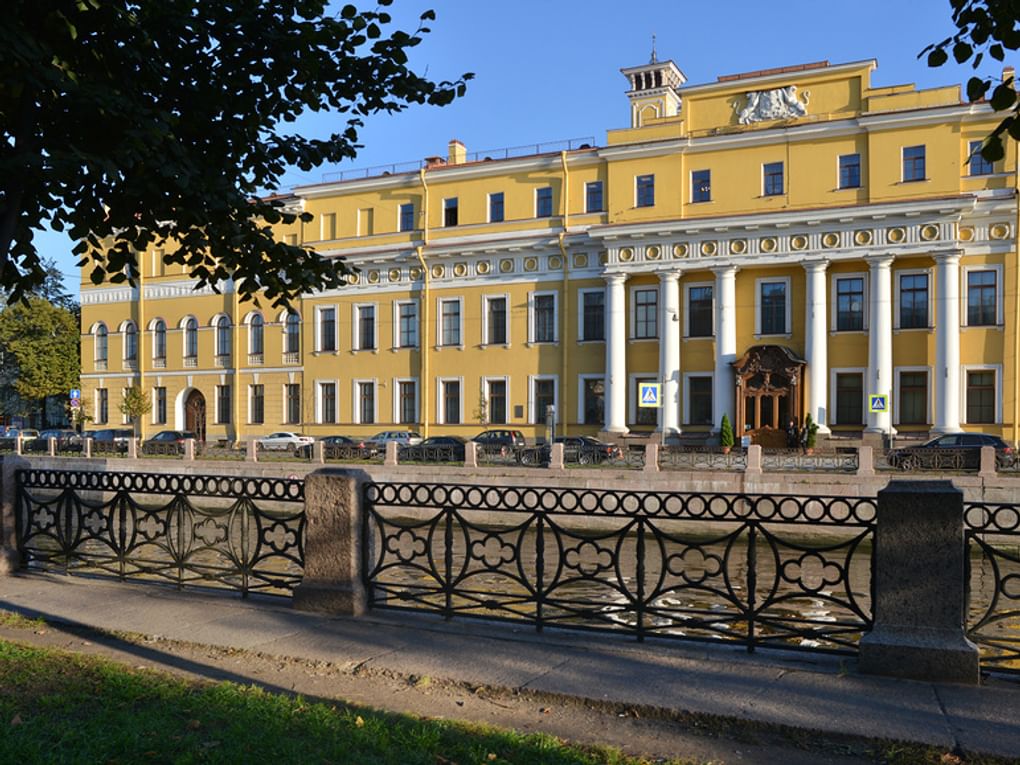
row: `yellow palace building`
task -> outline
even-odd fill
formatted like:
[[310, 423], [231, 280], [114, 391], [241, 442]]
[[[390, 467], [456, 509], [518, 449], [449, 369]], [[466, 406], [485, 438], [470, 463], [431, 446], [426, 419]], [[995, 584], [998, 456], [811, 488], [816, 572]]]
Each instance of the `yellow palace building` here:
[[[94, 428], [125, 422], [118, 405], [126, 388], [136, 384], [153, 397], [141, 430], [189, 429], [208, 439], [242, 440], [279, 430], [364, 435], [395, 428], [469, 436], [499, 423], [541, 437], [550, 411], [560, 434], [650, 432], [708, 437], [728, 414], [738, 434], [766, 435], [810, 414], [822, 433], [849, 436], [981, 430], [1016, 440], [1018, 416], [1017, 162], [1012, 141], [1005, 162], [989, 164], [973, 153], [999, 119], [987, 105], [963, 103], [958, 86], [919, 90], [912, 85], [872, 88], [873, 60], [834, 65], [824, 62], [724, 77], [691, 86], [674, 62], [654, 59], [625, 70], [631, 126], [609, 131], [603, 146], [581, 143], [478, 155], [452, 140], [447, 155], [296, 188], [284, 201], [314, 220], [280, 228], [279, 236], [356, 266], [357, 276], [341, 291], [306, 294], [288, 313], [238, 302], [228, 282], [220, 294], [195, 290], [178, 266], [164, 266], [161, 250], [140, 253], [143, 275], [137, 287], [82, 282], [82, 388]], [[659, 408], [638, 406], [639, 388], [646, 382], [659, 383]]]

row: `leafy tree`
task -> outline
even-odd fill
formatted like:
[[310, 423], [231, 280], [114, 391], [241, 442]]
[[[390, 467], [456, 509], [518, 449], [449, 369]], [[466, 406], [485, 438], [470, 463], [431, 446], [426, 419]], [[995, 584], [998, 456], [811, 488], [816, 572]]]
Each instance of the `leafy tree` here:
[[24, 301], [7, 306], [0, 314], [0, 388], [5, 388], [7, 414], [28, 414], [35, 406], [30, 402], [40, 402], [51, 396], [66, 396], [69, 390], [77, 386], [80, 374], [78, 321], [70, 311], [38, 297], [31, 297]]
[[[463, 93], [470, 73], [455, 81], [434, 82], [410, 70], [407, 54], [421, 42], [434, 13], [427, 10], [415, 32], [385, 29], [392, 18], [383, 10], [360, 11], [351, 4], [331, 13], [325, 0], [263, 0], [146, 2], [142, 0], [78, 0], [74, 2], [8, 0], [0, 30], [0, 288], [18, 300], [45, 280], [45, 270], [32, 240], [32, 231], [48, 225], [78, 241], [74, 251], [94, 281], [133, 282], [138, 275], [137, 253], [172, 240], [177, 249], [167, 248], [165, 263], [183, 264], [201, 287], [232, 279], [243, 298], [262, 291], [273, 304], [281, 305], [305, 290], [342, 287], [347, 269], [341, 262], [274, 239], [271, 225], [311, 219], [284, 210], [282, 199], [258, 195], [277, 191], [289, 165], [305, 171], [355, 156], [361, 117], [378, 112], [398, 112], [413, 104], [445, 105]], [[284, 127], [308, 110], [347, 114], [341, 130], [323, 141], [294, 134]], [[375, 0], [385, 8], [392, 0]]]
[[[959, 65], [971, 60], [974, 70], [979, 67], [986, 54], [997, 61], [1004, 61], [1007, 50], [1016, 51], [1020, 46], [1020, 30], [1016, 27], [1020, 14], [1020, 3], [1015, 0], [950, 0], [953, 21], [958, 30], [956, 34], [937, 43], [929, 44], [918, 56], [926, 56], [929, 67], [937, 67], [947, 63], [950, 54]], [[1006, 78], [971, 76], [966, 87], [968, 100], [975, 101], [985, 98], [991, 89], [990, 104], [995, 111], [1011, 111], [984, 141], [980, 153], [987, 160], [991, 162], [1003, 159], [1005, 152], [1002, 140], [1004, 133], [1016, 140], [1020, 140], [1020, 105], [1012, 76]]]
[[87, 404], [85, 400], [81, 400], [78, 408], [72, 408], [68, 404], [69, 414], [69, 418], [77, 431], [83, 432], [87, 424], [95, 419], [88, 413]]
[[488, 402], [483, 391], [479, 395], [478, 404], [473, 414], [476, 420], [484, 427], [489, 424], [489, 419]]
[[150, 398], [137, 384], [124, 389], [124, 395], [119, 407], [120, 411], [128, 418], [131, 423], [136, 425], [143, 417], [151, 411], [152, 407], [152, 403]]

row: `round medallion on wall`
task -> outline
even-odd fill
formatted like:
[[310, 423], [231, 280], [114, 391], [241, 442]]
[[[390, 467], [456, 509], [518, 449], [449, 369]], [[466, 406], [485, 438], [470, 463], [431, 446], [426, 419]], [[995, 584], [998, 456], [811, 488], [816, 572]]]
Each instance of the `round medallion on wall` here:
[[1009, 228], [1008, 224], [1002, 223], [997, 223], [990, 226], [989, 234], [992, 239], [999, 239], [997, 240], [1005, 239], [1009, 233]]
[[858, 230], [854, 236], [854, 242], [859, 246], [866, 246], [872, 243], [872, 233], [868, 230]]
[[921, 239], [925, 241], [932, 241], [939, 238], [939, 227], [933, 224], [929, 224], [922, 227], [920, 233]]
[[548, 266], [550, 270], [557, 270], [562, 268], [563, 263], [561, 257], [557, 256], [550, 256], [548, 260]]
[[573, 264], [575, 268], [584, 268], [588, 266], [588, 256], [585, 254], [576, 254], [573, 258]]
[[774, 237], [764, 237], [760, 239], [759, 247], [762, 252], [771, 253], [777, 249], [777, 239]]
[[795, 235], [790, 239], [791, 248], [798, 251], [803, 250], [807, 247], [808, 239], [806, 235]]
[[975, 235], [975, 231], [973, 227], [968, 226], [964, 226], [959, 228], [957, 236], [960, 241], [972, 241]]
[[409, 272], [410, 280], [415, 281], [420, 280], [422, 276], [422, 270], [417, 267], [412, 267]]
[[887, 230], [887, 240], [892, 243], [900, 243], [906, 240], [906, 233], [904, 228], [900, 227], [893, 227], [888, 229]]
[[444, 267], [441, 265], [434, 265], [431, 271], [433, 278], [441, 278], [444, 274]]
[[377, 270], [371, 270], [368, 275], [368, 282], [372, 284], [377, 284], [380, 280], [380, 272]]
[[747, 242], [743, 239], [738, 239], [734, 240], [731, 240], [729, 244], [729, 249], [732, 254], [739, 255], [744, 254], [747, 249]]
[[481, 261], [476, 264], [476, 270], [478, 274], [483, 275], [488, 274], [491, 267], [489, 261]]
[[651, 260], [659, 260], [661, 253], [660, 247], [653, 245], [646, 248], [646, 259]]
[[628, 248], [622, 248], [619, 252], [619, 260], [622, 262], [630, 262], [633, 258], [634, 253], [632, 248], [626, 247]]
[[679, 243], [673, 246], [673, 258], [687, 258], [689, 255], [689, 246], [685, 243]]
[[831, 249], [838, 246], [840, 242], [840, 235], [834, 232], [829, 232], [823, 235], [822, 240], [823, 247]]
[[536, 271], [538, 267], [538, 263], [537, 258], [533, 257], [529, 257], [524, 259], [524, 270], [530, 272]]
[[502, 259], [499, 265], [499, 269], [501, 273], [510, 273], [514, 271], [514, 261], [511, 259]]
[[453, 268], [453, 272], [456, 277], [461, 277], [465, 276], [467, 272], [467, 268], [466, 264], [462, 263], [456, 263]]
[[608, 252], [604, 251], [599, 253], [599, 263], [604, 266], [608, 264], [609, 258]]
[[389, 282], [396, 282], [400, 280], [401, 274], [400, 270], [396, 269], [391, 269], [388, 274]]
[[355, 272], [348, 275], [348, 284], [358, 284], [360, 281], [360, 273]]

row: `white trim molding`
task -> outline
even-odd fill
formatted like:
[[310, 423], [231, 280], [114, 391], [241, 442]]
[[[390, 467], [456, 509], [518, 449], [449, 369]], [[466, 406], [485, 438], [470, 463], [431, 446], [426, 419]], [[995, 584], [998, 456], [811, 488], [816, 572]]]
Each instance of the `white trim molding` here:
[[972, 325], [977, 328], [992, 328], [997, 327], [1001, 328], [1004, 324], [1004, 297], [1003, 264], [962, 265], [961, 293], [960, 297], [961, 311], [960, 323], [961, 329], [972, 326], [968, 324], [969, 306], [969, 294], [968, 281], [970, 273], [985, 272], [995, 272], [995, 311], [996, 321], [995, 325]]
[[[528, 292], [528, 341], [530, 344], [553, 343], [559, 342], [559, 294], [558, 290], [542, 290]], [[539, 297], [546, 297], [551, 295], [553, 299], [553, 335], [552, 340], [538, 340], [536, 337], [536, 299]]]
[[[754, 338], [769, 337], [790, 337], [792, 333], [792, 288], [790, 276], [772, 276], [768, 277], [759, 277], [755, 279], [755, 288], [754, 299], [755, 311], [754, 315], [755, 323]], [[763, 333], [761, 318], [762, 304], [761, 291], [764, 284], [784, 283], [784, 307], [785, 311], [784, 322], [784, 333]]]
[[542, 419], [538, 419], [539, 414], [536, 410], [536, 398], [535, 387], [537, 382], [544, 381], [553, 381], [553, 405], [556, 411], [556, 416], [555, 421], [559, 423], [565, 421], [560, 404], [559, 385], [559, 375], [553, 374], [528, 375], [528, 423], [534, 425], [543, 425], [545, 421], [543, 412]]
[[[894, 425], [898, 426], [902, 424], [909, 426], [930, 425], [934, 424], [933, 378], [932, 367], [923, 365], [914, 366], [894, 366], [893, 371], [893, 399], [891, 403], [892, 409], [892, 420]], [[923, 371], [926, 375], [926, 399], [925, 403], [926, 419], [925, 423], [901, 423], [900, 411], [901, 384], [900, 378], [902, 373], [916, 373]]]
[[[864, 427], [867, 420], [866, 414], [867, 410], [867, 367], [829, 367], [829, 411], [830, 415], [828, 423], [830, 427], [843, 425], [848, 426]], [[839, 375], [849, 375], [858, 373], [861, 377], [861, 422], [847, 423], [837, 421], [838, 409], [838, 394], [837, 379]]]
[[[930, 331], [933, 327], [934, 289], [933, 268], [909, 269], [897, 269], [893, 268], [892, 273], [894, 302], [893, 307], [893, 331]], [[925, 327], [907, 328], [901, 328], [901, 276], [915, 276], [924, 274], [927, 278], [927, 319]]]
[[[867, 333], [869, 326], [869, 275], [867, 271], [858, 272], [842, 272], [830, 273], [830, 328], [830, 333], [837, 333], [841, 335], [853, 333]], [[838, 330], [838, 313], [839, 309], [838, 300], [838, 281], [860, 278], [863, 282], [863, 296], [861, 308], [863, 316], [861, 330]]]
[[[981, 425], [990, 424], [1002, 424], [1003, 418], [1002, 364], [966, 364], [961, 366], [960, 404], [961, 424], [977, 424]], [[995, 373], [995, 391], [994, 395], [995, 407], [995, 419], [993, 423], [969, 423], [967, 419], [967, 394], [970, 372], [991, 371]]]

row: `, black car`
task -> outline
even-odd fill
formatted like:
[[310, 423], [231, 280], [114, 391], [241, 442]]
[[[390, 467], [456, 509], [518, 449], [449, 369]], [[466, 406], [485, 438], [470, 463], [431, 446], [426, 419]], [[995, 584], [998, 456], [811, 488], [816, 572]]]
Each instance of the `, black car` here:
[[436, 436], [425, 439], [418, 445], [400, 447], [398, 454], [398, 461], [447, 462], [463, 461], [465, 457], [466, 440], [458, 436]]
[[[363, 439], [356, 439], [342, 435], [332, 435], [317, 439], [323, 446], [325, 458], [341, 458], [362, 457], [367, 459], [378, 454], [378, 448]], [[296, 455], [303, 458], [311, 458], [314, 447], [313, 443], [297, 448]]]
[[598, 464], [618, 458], [622, 455], [621, 449], [616, 445], [604, 442], [589, 436], [568, 436], [566, 437], [556, 437], [555, 442], [564, 444], [564, 463], [574, 463], [583, 465], [590, 464]]
[[83, 436], [74, 430], [66, 429], [48, 429], [40, 432], [38, 438], [28, 442], [34, 446], [38, 441], [37, 451], [41, 451], [48, 450], [48, 442], [50, 438], [55, 439], [55, 444], [57, 451], [74, 452], [80, 452], [83, 447]]
[[128, 449], [128, 440], [134, 437], [134, 431], [130, 429], [112, 429], [108, 428], [84, 433], [85, 438], [93, 438], [93, 453], [126, 453]]
[[998, 436], [978, 433], [955, 433], [942, 435], [917, 447], [891, 449], [887, 456], [889, 466], [905, 470], [928, 469], [959, 470], [978, 469], [980, 465], [980, 449], [985, 446], [994, 446], [997, 468], [1011, 467], [1017, 459], [1013, 449]]
[[160, 454], [179, 455], [184, 453], [184, 442], [189, 439], [196, 440], [196, 435], [192, 432], [186, 431], [166, 430], [158, 433], [142, 443], [141, 452], [146, 455], [155, 455]]
[[487, 453], [505, 455], [515, 450], [526, 447], [526, 441], [522, 432], [518, 430], [504, 429], [491, 429], [482, 432], [471, 440], [479, 445], [479, 451], [484, 449]]

